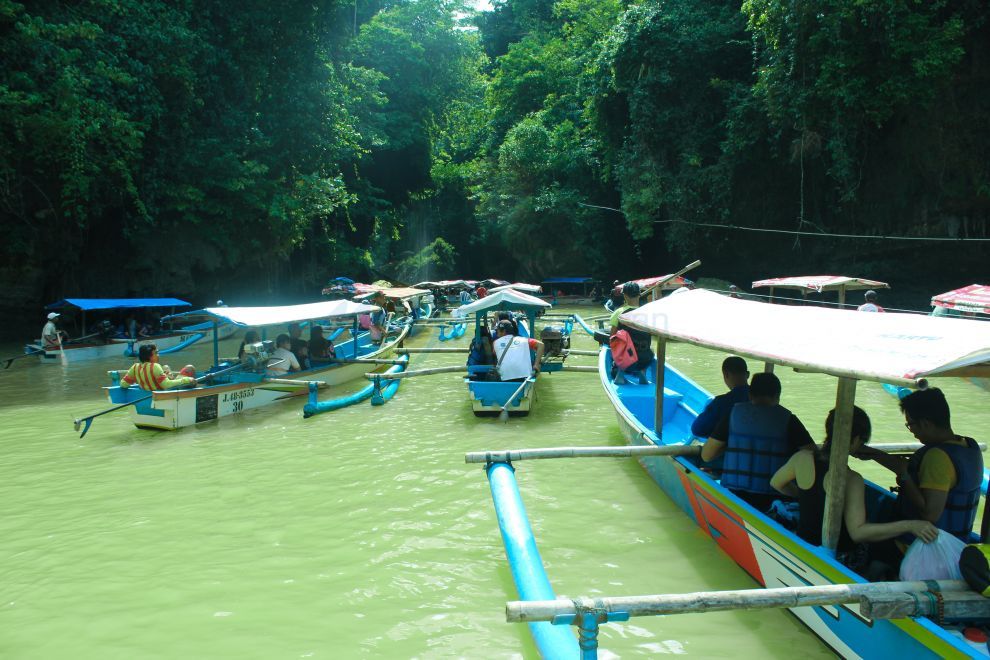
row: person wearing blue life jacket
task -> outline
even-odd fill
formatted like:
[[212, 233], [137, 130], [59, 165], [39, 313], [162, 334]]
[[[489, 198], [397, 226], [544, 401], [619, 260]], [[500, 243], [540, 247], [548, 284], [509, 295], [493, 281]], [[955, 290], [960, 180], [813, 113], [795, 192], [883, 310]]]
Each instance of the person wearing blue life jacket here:
[[729, 391], [714, 398], [696, 418], [692, 425], [691, 430], [693, 435], [700, 438], [708, 438], [718, 423], [732, 408], [735, 404], [749, 401], [749, 373], [745, 360], [737, 356], [731, 356], [724, 359], [721, 369], [724, 383], [728, 387]]
[[781, 390], [780, 380], [773, 374], [764, 372], [753, 375], [749, 389], [749, 401], [735, 404], [716, 426], [702, 448], [701, 460], [709, 462], [724, 455], [721, 484], [760, 511], [766, 511], [779, 496], [770, 483], [771, 478], [795, 452], [814, 444], [810, 435], [798, 418], [779, 403]]
[[[938, 387], [914, 392], [899, 401], [905, 420], [905, 425], [924, 446], [907, 459], [870, 448], [857, 454], [860, 458], [871, 459], [895, 473], [900, 491], [897, 498], [895, 514], [898, 519], [918, 518], [932, 522], [938, 528], [967, 542], [975, 519], [980, 498], [983, 473], [983, 456], [974, 438], [957, 435], [951, 428], [949, 406], [942, 391]], [[910, 544], [913, 535], [898, 540]]]
[[480, 365], [495, 365], [495, 360], [491, 334], [487, 325], [483, 324], [480, 328], [479, 333], [471, 342], [467, 362], [467, 366]]

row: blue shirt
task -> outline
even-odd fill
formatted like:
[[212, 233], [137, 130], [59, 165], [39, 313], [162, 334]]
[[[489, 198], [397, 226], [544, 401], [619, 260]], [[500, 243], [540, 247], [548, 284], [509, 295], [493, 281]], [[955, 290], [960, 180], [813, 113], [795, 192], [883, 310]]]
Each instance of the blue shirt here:
[[691, 429], [693, 435], [702, 438], [709, 438], [720, 420], [729, 413], [735, 404], [749, 401], [749, 385], [739, 385], [726, 393], [715, 397], [697, 417], [693, 423]]

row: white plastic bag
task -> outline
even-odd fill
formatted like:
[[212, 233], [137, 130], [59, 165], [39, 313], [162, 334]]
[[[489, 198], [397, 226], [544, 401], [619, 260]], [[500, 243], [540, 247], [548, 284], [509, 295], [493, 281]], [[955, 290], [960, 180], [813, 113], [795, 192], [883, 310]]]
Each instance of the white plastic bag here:
[[962, 579], [959, 563], [961, 553], [966, 545], [956, 537], [940, 530], [937, 539], [931, 543], [926, 543], [919, 538], [914, 541], [907, 551], [900, 568], [900, 579], [904, 581], [951, 579]]

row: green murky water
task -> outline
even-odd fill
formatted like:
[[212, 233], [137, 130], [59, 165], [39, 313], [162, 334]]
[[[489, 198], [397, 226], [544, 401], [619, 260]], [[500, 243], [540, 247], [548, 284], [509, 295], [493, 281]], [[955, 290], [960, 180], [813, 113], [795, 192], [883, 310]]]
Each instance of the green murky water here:
[[[305, 420], [300, 399], [172, 433], [136, 430], [124, 411], [98, 418], [84, 440], [72, 431], [71, 419], [108, 407], [100, 389], [107, 369], [126, 366], [126, 359], [44, 367], [24, 358], [0, 376], [0, 656], [6, 658], [131, 658], [140, 657], [335, 658], [536, 657], [525, 626], [504, 623], [504, 603], [516, 599], [483, 471], [462, 462], [465, 451], [542, 446], [622, 444], [618, 426], [593, 373], [544, 376], [534, 414], [505, 425], [472, 416], [461, 380], [452, 374], [411, 379], [383, 409], [364, 404]], [[558, 595], [626, 595], [753, 587], [750, 580], [662, 494], [633, 461], [606, 460], [538, 461], [518, 466], [517, 477], [550, 578]], [[739, 612], [635, 619], [603, 628], [601, 658], [685, 654], [700, 657], [827, 657], [832, 654], [788, 614], [777, 612]], [[833, 380], [778, 370], [785, 387], [784, 400], [817, 437], [834, 397]], [[985, 440], [987, 394], [958, 379], [946, 384], [957, 431]], [[876, 441], [909, 441], [895, 402], [876, 385], [861, 383], [858, 398], [874, 419]], [[668, 349], [671, 361], [710, 389], [720, 390], [719, 355], [679, 344]], [[461, 356], [414, 356], [414, 369], [458, 362]], [[211, 350], [203, 345], [171, 360], [207, 365]], [[409, 345], [440, 345], [423, 330]], [[581, 334], [574, 348], [595, 348], [591, 338]], [[2, 355], [15, 355], [20, 347], [7, 344]]]

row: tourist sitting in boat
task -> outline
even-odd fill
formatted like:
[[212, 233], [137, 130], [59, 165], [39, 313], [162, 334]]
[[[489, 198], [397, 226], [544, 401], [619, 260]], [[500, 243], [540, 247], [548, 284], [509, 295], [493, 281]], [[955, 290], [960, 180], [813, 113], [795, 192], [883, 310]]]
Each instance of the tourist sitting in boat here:
[[310, 339], [308, 345], [310, 360], [320, 360], [333, 359], [335, 356], [335, 348], [331, 341], [324, 337], [322, 326], [314, 324], [311, 328], [310, 335]]
[[[895, 509], [898, 519], [911, 519], [920, 518], [934, 523], [936, 527], [967, 541], [974, 522], [979, 502], [984, 468], [982, 453], [974, 439], [954, 434], [950, 424], [950, 409], [942, 391], [938, 387], [914, 392], [901, 399], [900, 406], [905, 418], [905, 425], [924, 446], [907, 459], [872, 448], [865, 448], [858, 457], [873, 460], [895, 473], [900, 490]], [[909, 543], [911, 538], [903, 538], [904, 543]]]
[[372, 341], [376, 343], [382, 342], [386, 334], [387, 314], [386, 308], [387, 302], [385, 295], [379, 290], [370, 300], [370, 304], [379, 306], [380, 309], [370, 315], [370, 322], [369, 331]]
[[467, 366], [480, 365], [495, 365], [495, 358], [491, 334], [486, 324], [482, 325], [479, 331], [479, 336], [472, 339], [469, 351], [467, 362]]
[[150, 391], [165, 390], [186, 386], [196, 386], [196, 378], [184, 376], [175, 377], [170, 371], [166, 371], [158, 361], [158, 349], [156, 344], [144, 344], [139, 347], [139, 362], [132, 365], [120, 381], [120, 387], [127, 388], [136, 384], [142, 389]]
[[[932, 542], [937, 538], [938, 530], [931, 522], [924, 520], [904, 520], [882, 523], [872, 523], [867, 520], [865, 481], [859, 473], [849, 469], [846, 484], [842, 526], [836, 554], [843, 563], [869, 579], [883, 579], [882, 566], [870, 567], [870, 549], [860, 544], [870, 544], [895, 538], [905, 533], [914, 534], [926, 542]], [[800, 513], [796, 532], [805, 540], [814, 545], [821, 545], [826, 495], [825, 478], [828, 471], [831, 446], [834, 429], [835, 409], [828, 413], [825, 425], [825, 440], [820, 450], [811, 445], [795, 453], [772, 477], [771, 486], [783, 494], [798, 500]], [[849, 454], [858, 456], [871, 437], [871, 422], [864, 410], [854, 406]]]
[[250, 330], [245, 333], [244, 339], [240, 345], [237, 356], [238, 360], [244, 360], [245, 346], [246, 345], [257, 343], [261, 340], [258, 331]]
[[508, 321], [511, 325], [511, 334], [515, 335], [519, 335], [518, 323], [511, 313], [507, 311], [501, 311], [497, 313], [495, 330], [497, 331], [497, 325], [502, 321]]
[[885, 310], [877, 304], [878, 294], [872, 290], [867, 290], [864, 295], [865, 302], [857, 308], [857, 311], [866, 312], [884, 312]]
[[628, 282], [623, 285], [622, 290], [624, 304], [613, 311], [610, 320], [610, 336], [614, 336], [621, 330], [627, 332], [635, 349], [636, 357], [635, 363], [619, 369], [613, 352], [613, 363], [616, 367], [616, 372], [613, 376], [613, 381], [619, 384], [625, 384], [624, 374], [638, 374], [641, 384], [649, 384], [646, 374], [646, 370], [655, 358], [650, 345], [650, 334], [623, 324], [619, 319], [620, 315], [640, 306], [641, 290], [640, 285], [636, 282]]
[[708, 438], [718, 423], [732, 408], [737, 403], [743, 403], [749, 401], [749, 373], [745, 360], [737, 356], [731, 356], [724, 359], [721, 368], [723, 379], [729, 391], [714, 398], [696, 418], [692, 425], [691, 430], [693, 435], [700, 438]]
[[290, 350], [291, 344], [291, 338], [287, 333], [281, 333], [276, 340], [276, 348], [269, 361], [267, 367], [267, 375], [277, 377], [283, 376], [292, 371], [300, 371], [300, 364], [294, 353]]
[[813, 440], [804, 426], [796, 416], [780, 404], [781, 383], [773, 373], [764, 372], [753, 375], [750, 385], [748, 402], [736, 404], [719, 422], [702, 448], [701, 460], [709, 462], [725, 454], [721, 478], [722, 485], [761, 511], [766, 511], [778, 496], [770, 483], [771, 477], [800, 449], [813, 446]]
[[309, 368], [309, 357], [308, 342], [301, 337], [302, 333], [302, 327], [297, 323], [290, 323], [288, 326], [288, 333], [290, 337], [290, 350], [296, 357], [302, 369]]
[[[498, 323], [496, 330], [497, 336], [493, 343], [493, 351], [496, 357], [496, 371], [501, 381], [522, 381], [539, 373], [544, 350], [543, 343], [535, 339], [515, 336], [512, 332], [512, 325], [510, 321], [503, 320]], [[535, 358], [531, 352], [535, 350]]]
[[56, 319], [59, 319], [60, 314], [52, 312], [47, 315], [47, 321], [43, 328], [41, 335], [42, 344], [45, 350], [56, 350], [60, 349], [61, 342], [68, 341], [68, 334], [57, 328]]

